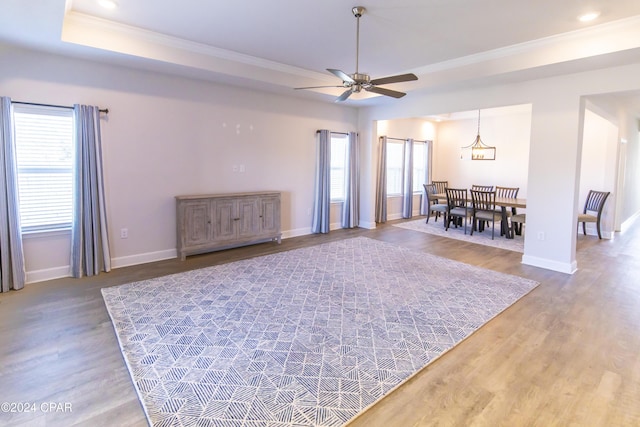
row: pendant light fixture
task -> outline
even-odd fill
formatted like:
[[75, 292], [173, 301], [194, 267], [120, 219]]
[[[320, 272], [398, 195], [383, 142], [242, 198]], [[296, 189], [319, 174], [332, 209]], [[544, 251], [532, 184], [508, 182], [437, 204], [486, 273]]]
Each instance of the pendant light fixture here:
[[495, 160], [496, 154], [496, 148], [488, 145], [484, 144], [480, 136], [480, 110], [478, 110], [478, 124], [477, 135], [475, 141], [471, 144], [467, 146], [461, 148], [461, 159], [466, 160]]

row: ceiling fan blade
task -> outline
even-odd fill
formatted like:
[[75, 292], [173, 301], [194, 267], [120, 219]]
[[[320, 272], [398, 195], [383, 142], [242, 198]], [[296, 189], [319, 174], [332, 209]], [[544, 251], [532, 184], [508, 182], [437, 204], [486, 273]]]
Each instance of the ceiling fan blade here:
[[352, 89], [348, 89], [339, 96], [335, 101], [336, 102], [340, 102], [344, 101], [349, 98], [349, 97], [352, 93]]
[[309, 89], [328, 88], [342, 88], [345, 86], [341, 85], [337, 86], [331, 85], [329, 86], [320, 86], [302, 87], [298, 87], [293, 89], [296, 90]]
[[418, 79], [416, 75], [412, 73], [397, 75], [371, 80], [370, 83], [374, 85], [381, 85], [401, 82], [417, 80]]
[[383, 88], [373, 86], [371, 87], [365, 88], [365, 90], [370, 92], [377, 93], [382, 95], [389, 96], [395, 98], [400, 98], [406, 95], [406, 93], [401, 92]]
[[343, 82], [347, 83], [352, 84], [356, 83], [354, 79], [352, 77], [340, 70], [334, 69], [327, 69], [327, 70], [339, 78], [343, 80]]

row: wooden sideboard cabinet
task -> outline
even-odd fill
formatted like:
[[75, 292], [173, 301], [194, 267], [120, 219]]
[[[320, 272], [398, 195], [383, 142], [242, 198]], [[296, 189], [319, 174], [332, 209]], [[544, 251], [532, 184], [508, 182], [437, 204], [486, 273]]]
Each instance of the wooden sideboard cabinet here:
[[185, 260], [186, 256], [195, 254], [270, 241], [281, 243], [281, 194], [277, 192], [256, 192], [254, 193], [241, 193], [176, 196], [177, 222], [177, 250], [181, 260]]

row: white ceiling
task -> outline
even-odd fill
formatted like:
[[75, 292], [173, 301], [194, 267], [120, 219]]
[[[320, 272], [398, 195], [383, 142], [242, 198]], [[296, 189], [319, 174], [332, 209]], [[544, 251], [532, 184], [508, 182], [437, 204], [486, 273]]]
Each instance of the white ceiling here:
[[[640, 0], [357, 0], [352, 4], [339, 0], [306, 1], [294, 0], [259, 1], [255, 0], [214, 1], [208, 0], [116, 0], [119, 6], [113, 10], [103, 9], [96, 0], [0, 0], [0, 42], [84, 58], [297, 96], [304, 96], [331, 102], [344, 89], [338, 88], [321, 91], [294, 91], [293, 87], [341, 84], [338, 78], [326, 72], [326, 68], [338, 68], [350, 74], [355, 71], [356, 21], [351, 12], [352, 6], [361, 5], [367, 9], [361, 20], [359, 70], [375, 78], [409, 72], [415, 73], [420, 80], [387, 86], [392, 89], [407, 91], [435, 91], [451, 88], [545, 76], [637, 62], [640, 58]], [[402, 101], [385, 97], [353, 97], [348, 102], [355, 105]], [[591, 10], [600, 11], [599, 19], [587, 24], [578, 21], [576, 16]]]

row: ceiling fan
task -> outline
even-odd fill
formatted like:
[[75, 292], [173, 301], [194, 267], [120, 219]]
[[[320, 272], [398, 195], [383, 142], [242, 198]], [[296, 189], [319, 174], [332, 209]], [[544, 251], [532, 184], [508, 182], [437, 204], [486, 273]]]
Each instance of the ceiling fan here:
[[369, 75], [363, 73], [359, 73], [358, 67], [359, 47], [359, 36], [360, 18], [366, 9], [361, 6], [352, 7], [352, 12], [357, 20], [356, 49], [356, 69], [355, 73], [350, 75], [338, 69], [326, 69], [344, 82], [341, 86], [316, 86], [295, 88], [296, 90], [301, 89], [310, 89], [336, 87], [343, 87], [348, 89], [334, 101], [339, 102], [345, 101], [353, 93], [358, 93], [362, 90], [396, 98], [400, 98], [406, 95], [406, 93], [378, 87], [380, 85], [417, 80], [417, 76], [411, 73], [380, 78], [372, 80]]

